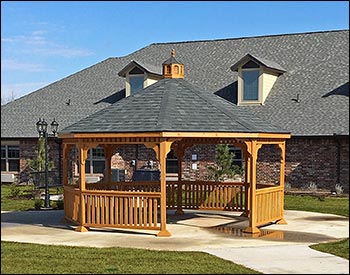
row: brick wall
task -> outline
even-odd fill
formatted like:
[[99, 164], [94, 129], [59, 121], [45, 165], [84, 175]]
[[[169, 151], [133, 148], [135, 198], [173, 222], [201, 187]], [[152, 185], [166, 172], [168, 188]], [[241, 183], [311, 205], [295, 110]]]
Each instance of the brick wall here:
[[[286, 181], [293, 187], [300, 188], [309, 186], [311, 183], [315, 183], [320, 189], [334, 190], [334, 186], [338, 183], [342, 185], [346, 192], [349, 192], [349, 141], [348, 137], [344, 138], [336, 139], [332, 137], [328, 138], [296, 138], [296, 137], [287, 141], [286, 162]], [[338, 141], [340, 146], [338, 150]], [[340, 164], [338, 168], [338, 160]], [[338, 177], [338, 171], [340, 172]]]
[[[294, 137], [287, 141], [286, 152], [285, 182], [293, 188], [305, 188], [312, 183], [316, 184], [321, 189], [334, 190], [335, 184], [340, 183], [348, 194], [349, 190], [349, 141], [348, 137], [342, 138], [308, 138]], [[117, 147], [115, 154], [112, 158], [112, 168], [126, 169], [126, 181], [131, 179], [134, 168], [141, 169], [148, 166], [148, 161], [153, 160], [153, 168], [159, 168], [159, 164], [155, 157], [154, 151], [142, 145], [126, 145]], [[207, 180], [208, 171], [206, 166], [214, 164], [215, 158], [215, 145], [196, 145], [186, 149], [182, 164], [183, 180]], [[265, 183], [277, 183], [279, 180], [279, 149], [274, 145], [263, 145], [258, 154], [257, 173], [258, 182]], [[29, 140], [20, 141], [20, 177], [21, 181], [25, 181], [27, 176], [26, 159], [34, 157], [37, 139]], [[59, 158], [59, 145], [53, 141], [49, 141], [50, 148], [49, 159], [55, 162], [55, 167], [60, 168]], [[197, 154], [197, 160], [192, 160], [192, 154]], [[136, 166], [132, 167], [132, 160], [136, 160]], [[73, 160], [70, 165], [75, 168], [75, 161]], [[71, 151], [70, 157], [74, 159], [74, 155]], [[191, 165], [196, 164], [196, 169]]]

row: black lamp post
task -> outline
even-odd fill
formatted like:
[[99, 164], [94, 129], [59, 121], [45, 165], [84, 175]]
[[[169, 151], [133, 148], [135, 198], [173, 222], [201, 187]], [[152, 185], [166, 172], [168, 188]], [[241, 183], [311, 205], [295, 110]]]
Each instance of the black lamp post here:
[[51, 128], [52, 134], [49, 134], [47, 130], [47, 126], [48, 126], [47, 122], [43, 119], [40, 118], [38, 122], [36, 124], [37, 130], [39, 134], [39, 137], [44, 137], [45, 139], [45, 200], [44, 207], [46, 208], [50, 208], [50, 198], [48, 184], [48, 145], [47, 141], [48, 137], [56, 137], [57, 132], [59, 124], [57, 123], [55, 119], [53, 120], [51, 124]]

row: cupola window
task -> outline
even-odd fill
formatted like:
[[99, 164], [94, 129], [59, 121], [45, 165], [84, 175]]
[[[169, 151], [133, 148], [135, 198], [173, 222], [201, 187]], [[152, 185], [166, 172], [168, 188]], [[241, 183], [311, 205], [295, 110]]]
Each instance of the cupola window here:
[[171, 57], [164, 62], [163, 63], [163, 77], [166, 78], [184, 78], [184, 64], [183, 64], [179, 62], [175, 59], [175, 51], [173, 48], [171, 52]]

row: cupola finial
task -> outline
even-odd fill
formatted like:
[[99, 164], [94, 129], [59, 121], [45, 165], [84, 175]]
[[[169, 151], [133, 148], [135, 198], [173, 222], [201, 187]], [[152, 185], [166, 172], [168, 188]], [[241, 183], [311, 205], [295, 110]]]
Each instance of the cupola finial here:
[[172, 57], [175, 57], [175, 51], [176, 50], [172, 49], [171, 54]]

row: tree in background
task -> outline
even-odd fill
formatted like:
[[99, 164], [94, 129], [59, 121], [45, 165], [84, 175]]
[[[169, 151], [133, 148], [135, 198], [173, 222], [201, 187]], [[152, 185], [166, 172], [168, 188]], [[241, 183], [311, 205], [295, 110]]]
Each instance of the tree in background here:
[[234, 165], [234, 154], [230, 152], [229, 147], [227, 144], [220, 144], [216, 146], [216, 164], [212, 166], [207, 167], [209, 173], [207, 177], [211, 180], [220, 181], [224, 181], [225, 179], [232, 178], [237, 174], [241, 175], [242, 173], [242, 168], [237, 165]]
[[38, 141], [37, 148], [36, 146], [35, 153], [35, 157], [32, 159], [27, 159], [27, 164], [29, 168], [33, 171], [40, 172], [45, 171], [45, 139], [44, 137], [40, 137]]
[[[35, 150], [35, 157], [32, 159], [28, 159], [26, 160], [30, 175], [29, 174], [30, 179], [34, 182], [34, 185], [40, 185], [40, 183], [44, 183], [45, 176], [44, 171], [45, 173], [45, 139], [44, 137], [40, 137], [38, 141], [38, 143]], [[54, 162], [49, 160], [48, 165], [48, 169], [49, 171], [53, 169], [54, 167]]]

